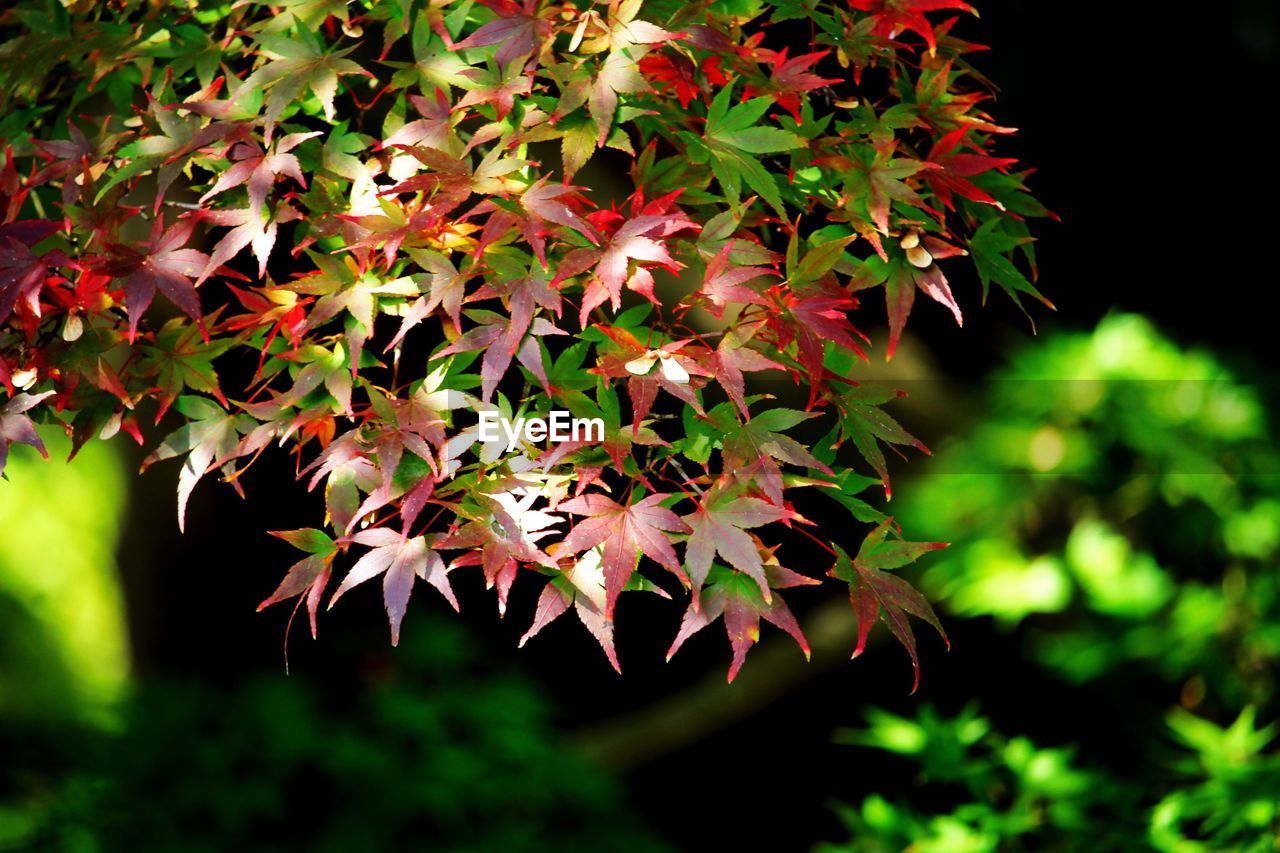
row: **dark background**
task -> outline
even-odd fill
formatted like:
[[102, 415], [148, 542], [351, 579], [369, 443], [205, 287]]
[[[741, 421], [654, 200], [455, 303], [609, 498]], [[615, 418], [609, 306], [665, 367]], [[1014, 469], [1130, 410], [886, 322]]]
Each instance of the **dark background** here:
[[[990, 110], [1001, 123], [1021, 128], [1011, 153], [1037, 168], [1031, 188], [1063, 221], [1040, 226], [1040, 286], [1060, 310], [1033, 310], [1040, 330], [1089, 328], [1112, 309], [1139, 310], [1182, 345], [1204, 344], [1228, 359], [1275, 368], [1277, 361], [1271, 291], [1277, 284], [1271, 249], [1273, 95], [1262, 84], [1276, 73], [1276, 7], [1270, 0], [1229, 0], [1211, 4], [980, 1], [981, 20], [963, 22], [957, 33], [992, 47], [976, 64], [1003, 88]], [[923, 700], [953, 712], [976, 694], [997, 723], [1049, 744], [1079, 739], [1106, 743], [1123, 757], [1127, 742], [1124, 709], [1111, 706], [1101, 688], [1067, 688], [995, 655], [1002, 637], [971, 619], [945, 655], [937, 638], [920, 636], [925, 679], [918, 694], [908, 697], [910, 668], [901, 649], [880, 643], [858, 662], [808, 668], [794, 647], [778, 678], [799, 682], [779, 698], [684, 747], [655, 740], [649, 756], [632, 757], [621, 770], [635, 809], [679, 848], [799, 849], [840, 834], [828, 804], [904, 783], [892, 762], [830, 743], [832, 729], [857, 722], [865, 702], [904, 712]], [[192, 497], [186, 536], [179, 536], [173, 517], [174, 464], [161, 464], [137, 480], [120, 556], [139, 676], [191, 678], [228, 689], [261, 673], [313, 682], [342, 714], [344, 695], [397, 666], [373, 588], [350, 595], [312, 643], [299, 618], [289, 647], [291, 671], [286, 677], [281, 651], [288, 609], [254, 613], [295, 554], [261, 531], [309, 525], [323, 510], [320, 498], [296, 484], [290, 459], [265, 458], [247, 479], [249, 498], [241, 501], [228, 487], [205, 481]], [[518, 584], [505, 622], [475, 573], [454, 578], [473, 642], [495, 661], [526, 672], [546, 686], [558, 708], [560, 727], [571, 734], [614, 724], [662, 699], [699, 688], [723, 707], [738, 701], [697, 686], [722, 679], [729, 652], [719, 625], [692, 640], [669, 665], [662, 660], [679, 618], [678, 606], [660, 600], [626, 602], [617, 637], [625, 676], [616, 676], [583, 628], [567, 616], [521, 651], [515, 645], [533, 610], [532, 589]], [[939, 306], [921, 304], [914, 315], [916, 347], [928, 340], [933, 360], [956, 382], [973, 383], [1032, 333], [1026, 319], [1002, 296], [995, 293], [985, 310], [968, 309], [962, 331]], [[444, 607], [425, 586], [416, 594], [404, 631], [414, 632], [414, 615]], [[790, 598], [802, 617], [833, 592], [803, 590]], [[977, 281], [953, 281], [963, 305], [976, 303]], [[794, 548], [785, 559], [799, 568], [820, 557]], [[1057, 708], [1053, 716], [1030, 715], [1031, 696], [1037, 709]], [[942, 439], [933, 425], [920, 435], [928, 442]], [[667, 623], [670, 635], [643, 629]]]

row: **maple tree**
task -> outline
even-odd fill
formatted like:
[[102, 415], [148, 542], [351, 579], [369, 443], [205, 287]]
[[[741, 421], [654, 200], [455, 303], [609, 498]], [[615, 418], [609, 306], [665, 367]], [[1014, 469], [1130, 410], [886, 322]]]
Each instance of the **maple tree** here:
[[[808, 645], [781, 591], [818, 584], [829, 566], [786, 567], [789, 540], [806, 535], [831, 554], [833, 576], [850, 585], [862, 648], [872, 624], [882, 618], [919, 667], [908, 615], [941, 629], [926, 600], [892, 572], [938, 545], [906, 542], [890, 518], [857, 495], [877, 482], [890, 494], [884, 446], [925, 448], [884, 409], [897, 392], [859, 379], [873, 325], [888, 325], [891, 357], [919, 291], [963, 321], [945, 270], [971, 262], [982, 285], [1040, 301], [1029, 220], [1050, 215], [1028, 192], [1015, 160], [992, 153], [1007, 129], [982, 110], [989, 88], [966, 58], [980, 47], [951, 34], [970, 5], [952, 0], [619, 0], [591, 5], [550, 0], [309, 0], [193, 4], [18, 2], [0, 14], [0, 381], [10, 398], [0, 409], [0, 469], [13, 442], [43, 448], [35, 422], [65, 428], [76, 446], [121, 431], [156, 448], [145, 463], [179, 457], [178, 525], [195, 485], [215, 471], [240, 490], [254, 461], [276, 445], [297, 453], [300, 488], [322, 489], [327, 513], [310, 528], [276, 533], [304, 554], [262, 604], [305, 603], [314, 633], [320, 607], [379, 577], [394, 643], [418, 579], [457, 606], [450, 575], [477, 567], [505, 610], [514, 582], [544, 585], [525, 641], [572, 607], [617, 668], [612, 626], [625, 592], [690, 596], [672, 651], [699, 629], [723, 617], [737, 672], [765, 619]], [[605, 424], [604, 441], [504, 447], [478, 443], [477, 413], [542, 414], [555, 407]], [[829, 541], [802, 513], [810, 495], [826, 495], [873, 529], [862, 544]], [[790, 385], [805, 409], [772, 403]]]

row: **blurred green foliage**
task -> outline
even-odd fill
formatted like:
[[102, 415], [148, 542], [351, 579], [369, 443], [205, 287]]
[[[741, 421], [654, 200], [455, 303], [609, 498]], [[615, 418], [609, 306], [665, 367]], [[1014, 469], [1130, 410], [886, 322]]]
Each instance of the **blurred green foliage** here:
[[120, 734], [81, 732], [70, 771], [29, 780], [21, 810], [10, 806], [0, 846], [62, 850], [381, 850], [402, 849], [522, 851], [572, 849], [664, 850], [626, 808], [618, 784], [577, 757], [553, 729], [548, 706], [528, 682], [483, 665], [461, 626], [426, 619], [396, 652], [393, 669], [372, 665], [346, 690], [295, 676], [263, 675], [224, 688], [206, 681], [148, 681], [137, 687]]
[[920, 766], [920, 779], [934, 800], [950, 802], [929, 812], [873, 794], [855, 808], [841, 804], [836, 811], [852, 836], [847, 843], [818, 845], [817, 853], [875, 853], [908, 849], [922, 853], [976, 853], [1001, 850], [1155, 849], [1167, 851], [1264, 851], [1276, 849], [1280, 802], [1280, 751], [1263, 752], [1274, 739], [1273, 728], [1257, 729], [1253, 707], [1224, 729], [1178, 708], [1169, 715], [1167, 728], [1157, 734], [1175, 737], [1183, 749], [1163, 767], [1174, 789], [1153, 805], [1144, 801], [1142, 789], [1122, 777], [1080, 767], [1076, 747], [1041, 748], [1025, 737], [1004, 737], [971, 708], [947, 719], [926, 706], [913, 720], [873, 710], [866, 728], [837, 731], [835, 741], [902, 754]]
[[60, 431], [41, 430], [52, 460], [45, 461], [31, 446], [12, 447], [0, 495], [0, 589], [0, 720], [67, 715], [109, 722], [113, 705], [123, 694], [128, 679], [128, 647], [114, 556], [126, 495], [123, 467], [110, 446], [101, 443], [86, 447], [73, 464], [65, 464], [70, 440]]
[[94, 760], [78, 771], [35, 828], [34, 837], [66, 850], [83, 838], [106, 850], [380, 850], [424, 848], [438, 850], [663, 849], [627, 811], [617, 784], [579, 759], [553, 731], [549, 708], [528, 682], [482, 667], [461, 626], [427, 621], [395, 652], [395, 670], [373, 670], [340, 697], [300, 677], [259, 676], [228, 690], [203, 682], [160, 682], [144, 684], [130, 706], [125, 734], [97, 743]]
[[0, 490], [0, 519], [13, 535], [0, 536], [0, 850], [115, 851], [334, 850], [655, 850], [664, 848], [628, 809], [616, 782], [578, 757], [552, 726], [552, 711], [534, 685], [487, 663], [461, 625], [423, 620], [391, 658], [354, 662], [351, 685], [279, 672], [222, 683], [153, 679], [130, 683], [124, 617], [114, 555], [126, 497], [122, 465], [106, 445], [89, 445], [72, 465], [64, 464], [66, 440], [49, 433], [50, 462], [26, 448], [15, 448]]
[[[1142, 767], [1130, 767], [1087, 740], [1053, 749], [998, 732], [974, 709], [947, 719], [926, 708], [910, 720], [874, 711], [866, 729], [839, 733], [839, 740], [900, 754], [920, 766], [923, 787], [902, 803], [875, 796], [840, 810], [852, 839], [829, 850], [1149, 849], [1176, 851], [1280, 849], [1280, 761], [1270, 726], [1258, 728], [1256, 718], [1276, 718], [1276, 663], [1280, 648], [1280, 465], [1262, 396], [1205, 353], [1181, 351], [1138, 316], [1112, 316], [1092, 334], [1064, 335], [1022, 353], [990, 382], [978, 422], [937, 453], [927, 475], [901, 487], [897, 518], [913, 535], [954, 543], [931, 562], [920, 582], [951, 619], [979, 620], [1004, 636], [1014, 657], [1033, 661], [1050, 680], [1103, 690], [1141, 736]], [[1033, 689], [1023, 696], [1022, 714], [1037, 714]]]
[[1029, 654], [1067, 679], [1084, 682], [1130, 663], [1172, 682], [1199, 676], [1215, 699], [1235, 708], [1269, 699], [1275, 693], [1274, 668], [1280, 645], [1280, 463], [1259, 395], [1205, 354], [1178, 350], [1137, 316], [1116, 316], [1105, 321], [1093, 335], [1064, 336], [1022, 354], [1010, 369], [991, 380], [988, 411], [968, 436], [941, 449], [929, 475], [904, 491], [898, 518], [921, 536], [955, 542], [922, 577], [925, 590], [956, 617], [990, 617], [1025, 634]]

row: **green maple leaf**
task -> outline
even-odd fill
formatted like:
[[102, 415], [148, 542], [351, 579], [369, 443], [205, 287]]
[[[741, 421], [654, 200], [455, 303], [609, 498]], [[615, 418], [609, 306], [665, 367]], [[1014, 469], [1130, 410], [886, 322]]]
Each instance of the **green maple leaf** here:
[[[168, 321], [156, 335], [154, 345], [143, 346], [139, 364], [149, 374], [154, 374], [154, 381], [161, 393], [161, 413], [187, 388], [213, 395], [225, 404], [212, 361], [230, 349], [234, 342], [230, 339], [215, 339], [207, 342], [201, 336], [199, 327], [189, 324], [180, 317]], [[211, 315], [210, 320], [216, 319], [216, 315]]]
[[925, 445], [907, 431], [881, 407], [886, 403], [900, 396], [900, 392], [877, 384], [868, 383], [849, 388], [836, 397], [835, 402], [841, 416], [840, 427], [841, 441], [851, 440], [859, 452], [878, 474], [888, 500], [892, 494], [887, 464], [880, 444], [912, 446], [928, 455], [929, 451]]
[[807, 142], [801, 137], [788, 131], [757, 124], [773, 101], [767, 97], [756, 98], [730, 108], [733, 87], [724, 87], [713, 101], [708, 113], [704, 136], [700, 139], [689, 134], [683, 134], [691, 143], [705, 147], [712, 170], [732, 205], [741, 195], [743, 184], [764, 199], [786, 220], [787, 216], [776, 180], [759, 161], [758, 155], [781, 153], [804, 147]]
[[889, 234], [889, 208], [895, 200], [919, 208], [928, 207], [914, 189], [904, 181], [927, 168], [936, 168], [935, 164], [907, 158], [893, 157], [893, 145], [880, 147], [860, 146], [855, 151], [855, 156], [848, 161], [848, 169], [844, 185], [844, 192], [849, 204], [864, 208], [870, 221], [881, 234]]
[[752, 478], [766, 495], [776, 503], [782, 504], [783, 479], [779, 463], [830, 472], [826, 465], [815, 458], [801, 443], [781, 433], [818, 415], [789, 409], [771, 409], [755, 415], [744, 423], [739, 422], [732, 404], [721, 404], [709, 413], [708, 420], [720, 437], [725, 467], [739, 479]]
[[992, 281], [999, 285], [1026, 314], [1018, 294], [1026, 294], [1053, 308], [1052, 304], [1018, 268], [1009, 257], [1009, 253], [1028, 244], [1032, 238], [1008, 235], [1003, 227], [1004, 219], [994, 218], [980, 226], [967, 243], [983, 286], [983, 297], [985, 301]]
[[250, 75], [236, 92], [234, 100], [238, 101], [250, 93], [268, 89], [265, 102], [265, 141], [269, 143], [276, 121], [304, 90], [309, 89], [320, 102], [327, 119], [332, 122], [335, 116], [334, 101], [340, 76], [348, 74], [368, 74], [359, 64], [345, 57], [354, 50], [354, 46], [327, 54], [314, 35], [302, 28], [296, 38], [264, 34], [258, 40], [258, 53], [269, 60]]

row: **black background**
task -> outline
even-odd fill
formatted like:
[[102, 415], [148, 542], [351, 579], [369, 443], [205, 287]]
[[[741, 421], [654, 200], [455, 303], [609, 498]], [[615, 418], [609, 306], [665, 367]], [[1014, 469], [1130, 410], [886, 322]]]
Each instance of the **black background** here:
[[[991, 110], [1000, 123], [1021, 128], [1011, 153], [1038, 169], [1031, 187], [1063, 221], [1040, 226], [1040, 287], [1060, 309], [1035, 311], [1040, 330], [1089, 328], [1110, 310], [1143, 312], [1182, 345], [1203, 344], [1234, 360], [1275, 368], [1274, 174], [1274, 92], [1263, 83], [1275, 73], [1276, 8], [1269, 0], [1221, 0], [1216, 4], [980, 1], [981, 20], [963, 22], [958, 34], [992, 46], [977, 65], [1003, 88]], [[919, 694], [908, 698], [909, 666], [901, 650], [882, 643], [861, 660], [814, 676], [781, 700], [710, 737], [630, 771], [625, 777], [637, 810], [677, 846], [802, 850], [818, 839], [841, 837], [828, 803], [896, 789], [908, 781], [891, 762], [829, 742], [833, 728], [857, 723], [866, 703], [904, 711], [925, 700], [952, 712], [977, 695], [997, 723], [1050, 744], [1078, 740], [1104, 743], [1124, 760], [1125, 709], [1111, 706], [1103, 689], [1066, 689], [996, 655], [1002, 637], [974, 622], [952, 626], [954, 650], [945, 655], [935, 637], [921, 638], [925, 677]], [[209, 479], [195, 491], [183, 537], [173, 521], [173, 463], [159, 465], [137, 480], [121, 557], [139, 674], [188, 677], [232, 688], [252, 672], [312, 680], [336, 697], [396, 665], [374, 587], [350, 595], [312, 643], [298, 620], [290, 647], [291, 675], [284, 675], [281, 647], [288, 606], [254, 614], [296, 552], [262, 531], [309, 525], [322, 513], [321, 499], [295, 483], [289, 459], [264, 460], [247, 479], [248, 501]], [[679, 606], [661, 601], [628, 603], [620, 613], [619, 644], [625, 676], [616, 676], [582, 628], [567, 617], [521, 651], [514, 646], [532, 611], [534, 590], [517, 585], [508, 621], [498, 620], [493, 600], [474, 574], [455, 580], [474, 639], [494, 661], [527, 671], [551, 690], [569, 732], [680, 692], [727, 665], [728, 647], [718, 626], [696, 638], [668, 665], [662, 656], [679, 620]], [[911, 322], [957, 381], [974, 382], [1032, 332], [1018, 310], [996, 293], [985, 310], [968, 309], [962, 331], [939, 306], [920, 304]], [[403, 630], [413, 632], [414, 613], [445, 608], [433, 591], [420, 587]], [[975, 304], [978, 282], [955, 281], [961, 304]], [[802, 612], [831, 592], [800, 593], [791, 598]], [[792, 550], [787, 561], [799, 568], [810, 555]], [[1028, 711], [1056, 707], [1049, 717]]]

